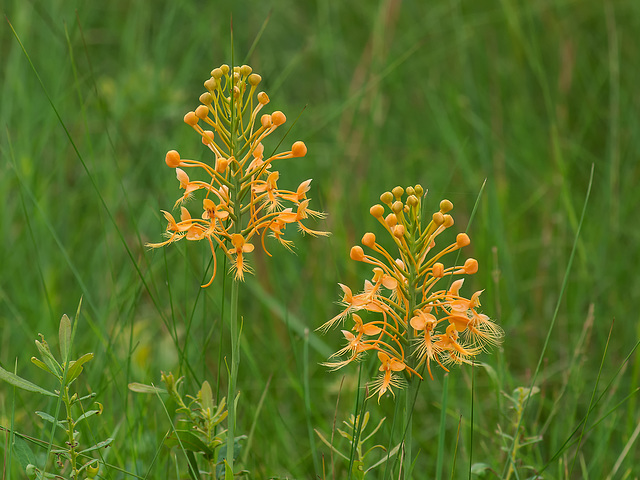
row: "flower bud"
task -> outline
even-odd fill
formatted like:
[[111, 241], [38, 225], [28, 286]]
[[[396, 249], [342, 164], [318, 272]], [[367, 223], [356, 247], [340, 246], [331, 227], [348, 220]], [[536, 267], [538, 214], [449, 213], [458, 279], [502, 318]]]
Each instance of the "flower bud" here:
[[443, 199], [440, 203], [440, 210], [442, 213], [446, 213], [452, 210], [453, 208], [453, 203], [446, 199]]
[[399, 224], [395, 226], [392, 231], [394, 236], [399, 238], [404, 236], [405, 232], [405, 228], [404, 225], [400, 224]]
[[199, 97], [199, 101], [203, 104], [205, 105], [209, 105], [212, 104], [213, 100], [213, 96], [209, 92], [205, 92]]
[[184, 122], [191, 126], [195, 126], [198, 122], [198, 118], [195, 113], [195, 112], [192, 111], [187, 113], [184, 117]]
[[438, 226], [442, 225], [444, 222], [445, 221], [444, 216], [441, 212], [437, 212], [433, 214], [432, 219], [434, 223]]
[[385, 219], [385, 223], [391, 228], [392, 228], [396, 225], [398, 221], [396, 215], [392, 213], [391, 212]]
[[443, 224], [445, 228], [449, 228], [449, 227], [453, 226], [454, 222], [453, 216], [446, 214], [444, 216], [444, 224]]
[[223, 173], [226, 169], [229, 163], [229, 159], [222, 157], [221, 157], [216, 160], [215, 168], [218, 173]]
[[268, 114], [265, 114], [261, 116], [261, 124], [266, 130], [266, 128], [270, 128], [272, 125], [272, 116]]
[[384, 207], [378, 204], [376, 204], [370, 208], [370, 214], [376, 218], [378, 219], [382, 218], [382, 217], [384, 213]]
[[251, 74], [248, 79], [249, 84], [255, 87], [256, 86], [260, 83], [262, 79], [260, 75], [256, 74]]
[[285, 123], [286, 121], [286, 116], [280, 111], [274, 111], [271, 116], [273, 121], [273, 125], [279, 126]]
[[404, 206], [402, 202], [398, 200], [399, 201], [395, 201], [392, 205], [391, 208], [393, 211], [393, 212], [397, 214], [402, 211]]
[[456, 239], [456, 243], [459, 248], [465, 247], [466, 246], [470, 244], [470, 240], [469, 236], [465, 233], [461, 233], [457, 235]]
[[358, 246], [354, 246], [353, 248], [352, 246], [350, 253], [350, 257], [352, 260], [359, 261], [363, 261], [365, 256], [362, 247]]
[[209, 130], [205, 130], [202, 139], [202, 143], [206, 145], [213, 143], [214, 137], [214, 132]]
[[195, 113], [195, 114], [198, 118], [203, 119], [207, 117], [209, 112], [208, 107], [204, 105], [201, 105], [196, 108]]
[[292, 153], [293, 157], [303, 157], [305, 156], [307, 152], [307, 148], [303, 141], [296, 141], [292, 146]]
[[252, 68], [248, 65], [242, 65], [239, 69], [239, 71], [241, 75], [246, 76], [250, 75], [252, 72]]
[[219, 80], [223, 75], [223, 71], [221, 67], [220, 67], [213, 69], [211, 72], [211, 76], [214, 78]]
[[414, 189], [416, 196], [420, 197], [424, 194], [424, 190], [422, 186], [420, 184], [416, 184], [418, 185], [415, 185]]
[[464, 267], [463, 267], [466, 274], [473, 274], [477, 273], [478, 269], [478, 261], [472, 258], [470, 258], [465, 261]]
[[389, 205], [391, 204], [393, 200], [393, 196], [391, 192], [385, 192], [380, 196], [380, 200], [385, 204]]
[[418, 205], [418, 198], [414, 195], [412, 194], [411, 193], [407, 199], [407, 204], [412, 207], [414, 207]]
[[362, 244], [370, 248], [373, 248], [375, 244], [376, 238], [374, 234], [370, 232], [367, 233], [366, 232], [362, 238]]
[[204, 82], [204, 88], [205, 88], [211, 92], [215, 91], [216, 88], [218, 88], [218, 81], [214, 78], [210, 78]]
[[171, 150], [169, 151], [168, 151], [165, 157], [165, 161], [167, 165], [171, 168], [175, 168], [179, 166], [181, 161], [179, 153], [175, 150]]
[[405, 191], [408, 196], [416, 194], [415, 193], [414, 188], [410, 186], [408, 186]]
[[404, 192], [404, 190], [402, 187], [398, 186], [396, 186], [396, 187], [392, 189], [392, 193], [396, 199], [400, 199], [402, 196]]
[[436, 262], [432, 267], [432, 276], [438, 278], [442, 278], [444, 275], [444, 266], [441, 262]]
[[220, 70], [222, 70], [222, 74], [225, 75], [228, 73], [229, 73], [229, 65], [225, 64], [227, 63], [222, 63], [224, 64], [220, 65]]

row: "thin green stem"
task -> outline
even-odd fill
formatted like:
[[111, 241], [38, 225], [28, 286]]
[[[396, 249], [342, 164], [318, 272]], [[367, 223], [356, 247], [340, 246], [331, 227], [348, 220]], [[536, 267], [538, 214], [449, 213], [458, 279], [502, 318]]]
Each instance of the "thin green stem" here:
[[77, 460], [76, 442], [74, 433], [75, 427], [75, 423], [73, 418], [71, 409], [72, 407], [72, 403], [69, 394], [69, 386], [63, 386], [63, 399], [66, 409], [66, 414], [69, 456], [72, 472], [71, 474], [72, 478], [77, 479], [78, 475]]
[[[231, 365], [229, 374], [228, 395], [227, 399], [228, 405], [228, 423], [226, 455], [228, 464], [232, 473], [234, 469], [234, 459], [236, 412], [236, 385], [240, 358], [239, 353], [240, 336], [238, 320], [238, 303], [240, 284], [240, 278], [236, 275], [232, 282], [231, 292], [230, 313], [231, 359]], [[233, 189], [231, 195], [237, 217], [233, 224], [233, 233], [240, 233], [242, 229], [241, 219], [242, 215], [241, 206], [240, 178], [243, 170], [237, 165], [231, 166], [233, 173]], [[231, 100], [230, 120], [230, 156], [233, 157], [236, 153], [238, 141], [238, 130], [239, 120], [235, 113], [235, 108], [233, 96], [233, 87], [230, 91]], [[233, 70], [230, 76], [233, 80]], [[233, 51], [232, 53], [232, 67], [233, 65]]]
[[231, 356], [231, 363], [229, 375], [228, 394], [228, 421], [227, 444], [227, 462], [233, 471], [234, 454], [233, 456], [234, 449], [236, 414], [235, 407], [236, 385], [239, 363], [239, 342], [238, 311], [238, 303], [240, 280], [234, 279], [232, 283], [231, 293], [230, 316]]
[[[405, 424], [404, 447], [405, 452], [404, 455], [403, 478], [407, 480], [411, 479], [411, 469], [413, 461], [412, 446], [412, 424], [411, 417], [416, 395], [416, 391], [419, 385], [419, 379], [412, 374], [408, 379], [409, 385], [405, 393], [404, 426]], [[407, 345], [405, 356], [405, 361], [412, 356], [412, 349], [413, 329], [409, 324], [409, 320], [413, 314], [416, 304], [416, 283], [418, 278], [417, 263], [411, 260], [407, 265], [409, 271], [408, 286], [407, 290], [408, 296], [408, 305], [406, 317], [407, 323], [406, 331]], [[415, 245], [416, 226], [414, 222], [410, 227], [410, 240], [409, 247], [411, 251], [406, 253], [412, 256], [414, 255], [413, 249]]]

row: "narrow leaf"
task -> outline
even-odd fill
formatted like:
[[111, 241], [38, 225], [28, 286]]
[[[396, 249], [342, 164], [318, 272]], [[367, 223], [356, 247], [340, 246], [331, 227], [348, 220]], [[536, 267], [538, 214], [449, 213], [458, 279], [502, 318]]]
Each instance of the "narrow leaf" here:
[[36, 340], [35, 342], [38, 349], [42, 356], [42, 359], [47, 366], [58, 376], [62, 377], [62, 368], [51, 352], [47, 342], [43, 339], [45, 338], [41, 336], [42, 342]]
[[93, 451], [98, 450], [98, 449], [108, 447], [114, 440], [113, 438], [109, 438], [104, 441], [100, 442], [97, 444], [93, 446], [83, 450], [78, 453], [80, 454], [86, 454]]
[[31, 358], [31, 362], [35, 365], [40, 368], [46, 372], [51, 374], [55, 376], [56, 375], [46, 364], [36, 357], [35, 356]]
[[5, 381], [19, 388], [29, 391], [34, 392], [53, 397], [59, 397], [56, 394], [47, 390], [4, 369], [0, 366], [0, 379]]
[[68, 316], [64, 314], [61, 319], [59, 329], [59, 345], [63, 366], [68, 361], [71, 348], [71, 335], [72, 331], [71, 326], [71, 322]]
[[92, 416], [101, 414], [103, 412], [100, 410], [91, 410], [87, 411], [76, 419], [75, 421], [76, 425], [81, 421]]
[[168, 390], [161, 388], [136, 382], [131, 382], [133, 383], [129, 383], [128, 387], [132, 392], [148, 394], [155, 394], [159, 393], [166, 394]]
[[93, 353], [87, 353], [80, 357], [78, 360], [69, 362], [69, 369], [67, 375], [67, 384], [69, 384], [79, 376], [83, 369], [82, 365], [89, 361], [94, 357]]
[[36, 415], [37, 415], [44, 420], [57, 426], [66, 431], [66, 421], [60, 421], [56, 419], [52, 416], [44, 412], [39, 411], [35, 411]]

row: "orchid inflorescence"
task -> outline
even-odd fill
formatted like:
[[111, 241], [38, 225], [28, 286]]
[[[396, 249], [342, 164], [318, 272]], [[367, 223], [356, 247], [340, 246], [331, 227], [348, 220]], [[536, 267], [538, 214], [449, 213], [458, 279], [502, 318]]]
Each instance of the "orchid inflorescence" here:
[[[450, 364], [471, 363], [474, 357], [490, 346], [499, 344], [503, 335], [502, 329], [478, 311], [480, 290], [467, 299], [459, 293], [465, 279], [452, 280], [454, 276], [475, 274], [478, 270], [478, 262], [470, 257], [460, 266], [446, 267], [441, 261], [444, 256], [470, 244], [467, 233], [459, 233], [454, 242], [439, 251], [436, 247], [436, 238], [455, 223], [449, 212], [454, 208], [450, 200], [442, 200], [438, 211], [424, 221], [422, 215], [422, 201], [425, 191], [419, 184], [405, 189], [398, 187], [381, 195], [380, 201], [392, 211], [385, 216], [385, 207], [377, 203], [369, 210], [391, 238], [397, 250], [396, 258], [379, 243], [373, 233], [365, 233], [361, 244], [374, 252], [367, 255], [361, 246], [353, 246], [350, 253], [351, 259], [373, 265], [373, 278], [365, 280], [363, 292], [354, 295], [347, 285], [339, 284], [344, 294], [341, 303], [345, 309], [319, 328], [324, 332], [350, 318], [353, 323], [351, 330], [341, 330], [348, 344], [333, 354], [325, 365], [333, 369], [338, 369], [362, 358], [368, 350], [377, 351], [380, 374], [370, 385], [370, 390], [380, 398], [387, 390], [393, 394], [393, 387], [402, 388], [407, 381], [398, 373], [404, 371], [409, 379], [413, 374], [422, 379], [418, 369], [425, 366], [432, 380], [431, 362], [435, 362], [447, 372]], [[446, 278], [447, 287], [439, 287]], [[374, 319], [366, 321], [363, 317]]]
[[[283, 236], [287, 225], [295, 223], [302, 232], [314, 235], [324, 235], [328, 233], [309, 229], [302, 222], [309, 217], [322, 218], [324, 214], [309, 208], [309, 200], [306, 195], [310, 188], [311, 179], [302, 182], [295, 191], [278, 189], [279, 172], [272, 169], [272, 164], [277, 160], [306, 156], [307, 148], [303, 142], [297, 140], [288, 151], [266, 155], [263, 141], [287, 120], [281, 110], [258, 116], [263, 107], [269, 103], [269, 96], [263, 91], [255, 93], [262, 78], [247, 65], [232, 67], [224, 65], [211, 71], [211, 77], [203, 83], [207, 91], [200, 96], [200, 105], [183, 118], [202, 138], [202, 143], [215, 155], [212, 164], [182, 158], [176, 150], [168, 151], [165, 160], [167, 165], [175, 169], [177, 178], [184, 193], [175, 203], [174, 208], [180, 207], [179, 221], [170, 212], [162, 211], [168, 223], [165, 242], [147, 244], [154, 249], [184, 239], [193, 241], [208, 240], [213, 258], [213, 275], [205, 287], [211, 284], [216, 274], [216, 246], [228, 256], [237, 281], [243, 280], [245, 272], [251, 271], [245, 260], [245, 254], [255, 250], [252, 241], [258, 239], [266, 253], [270, 255], [265, 246], [265, 235], [269, 234], [290, 250], [294, 244]], [[199, 190], [205, 191], [200, 218], [194, 217], [184, 205]], [[206, 180], [192, 180], [185, 170], [190, 168], [200, 169]]]

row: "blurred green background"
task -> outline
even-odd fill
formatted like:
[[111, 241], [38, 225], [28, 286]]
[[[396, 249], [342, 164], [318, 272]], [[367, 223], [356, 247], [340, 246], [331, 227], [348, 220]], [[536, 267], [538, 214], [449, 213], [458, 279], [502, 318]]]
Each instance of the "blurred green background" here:
[[[230, 22], [235, 64], [250, 63], [271, 98], [270, 110], [284, 110], [292, 127], [283, 145], [302, 139], [310, 150], [307, 157], [280, 164], [280, 186], [292, 188], [312, 177], [312, 203], [329, 215], [317, 228], [333, 232], [329, 239], [296, 237], [296, 256], [272, 244], [273, 258], [257, 252], [251, 259], [255, 271], [241, 294], [244, 331], [240, 372], [240, 429], [247, 431], [258, 414], [248, 467], [256, 478], [315, 478], [307, 424], [330, 433], [341, 378], [347, 375], [338, 410], [338, 422], [352, 410], [356, 367], [332, 374], [317, 364], [342, 345], [339, 330], [323, 338], [312, 331], [338, 312], [339, 281], [358, 289], [370, 270], [348, 259], [349, 248], [377, 224], [367, 211], [385, 189], [419, 183], [428, 189], [427, 210], [436, 210], [441, 197], [452, 200], [458, 230], [468, 229], [473, 244], [464, 252], [480, 260], [480, 273], [467, 280], [467, 292], [484, 288], [482, 309], [507, 331], [503, 348], [482, 359], [496, 371], [496, 381], [477, 368], [473, 440], [469, 432], [471, 368], [454, 369], [450, 381], [445, 470], [450, 476], [459, 416], [464, 417], [454, 478], [467, 478], [469, 462], [486, 462], [500, 472], [505, 459], [496, 425], [507, 431], [513, 416], [499, 393], [531, 382], [557, 304], [593, 168], [594, 178], [575, 257], [537, 384], [542, 388], [525, 417], [525, 435], [542, 435], [542, 442], [523, 450], [523, 463], [539, 469], [549, 462], [586, 413], [593, 390], [607, 392], [588, 421], [588, 427], [639, 387], [640, 356], [622, 364], [639, 337], [640, 260], [638, 216], [640, 171], [640, 4], [636, 1], [340, 1], [295, 2], [114, 1], [106, 2], [4, 0], [2, 8], [34, 65], [30, 64], [6, 20], [0, 29], [0, 178], [2, 247], [0, 251], [0, 364], [32, 380], [46, 382], [29, 362], [37, 333], [45, 334], [55, 346], [59, 316], [73, 313], [84, 298], [76, 352], [94, 351], [97, 359], [86, 367], [82, 388], [97, 392], [106, 409], [96, 436], [116, 436], [108, 461], [137, 475], [164, 478], [173, 462], [165, 449], [152, 467], [152, 459], [168, 426], [157, 399], [129, 393], [128, 382], [158, 383], [160, 371], [181, 369], [191, 387], [206, 379], [224, 389], [228, 331], [221, 321], [222, 275], [205, 291], [198, 286], [207, 279], [208, 246], [190, 244], [148, 252], [143, 243], [160, 239], [165, 225], [158, 210], [170, 208], [179, 194], [174, 172], [164, 164], [165, 151], [176, 148], [185, 156], [207, 159], [199, 139], [181, 119], [195, 105], [212, 68], [232, 61]], [[634, 478], [640, 456], [633, 434], [640, 418], [634, 394], [583, 438], [575, 478]], [[422, 453], [415, 468], [433, 478], [443, 372], [437, 372], [435, 382], [426, 382], [416, 408], [414, 434]], [[1, 384], [0, 423], [6, 428], [13, 413], [18, 431], [47, 439], [48, 429], [32, 412], [52, 407], [39, 398]], [[309, 372], [311, 411], [305, 414], [303, 404], [304, 328], [310, 329]], [[544, 478], [564, 478], [576, 448], [554, 459]], [[393, 415], [393, 401], [384, 399], [379, 407], [371, 402], [372, 416]], [[609, 330], [615, 318], [599, 385], [595, 385]], [[267, 386], [266, 402], [260, 412], [255, 405]], [[316, 437], [316, 455], [329, 454]], [[468, 220], [485, 181], [473, 222]], [[126, 478], [113, 470], [104, 478]]]

